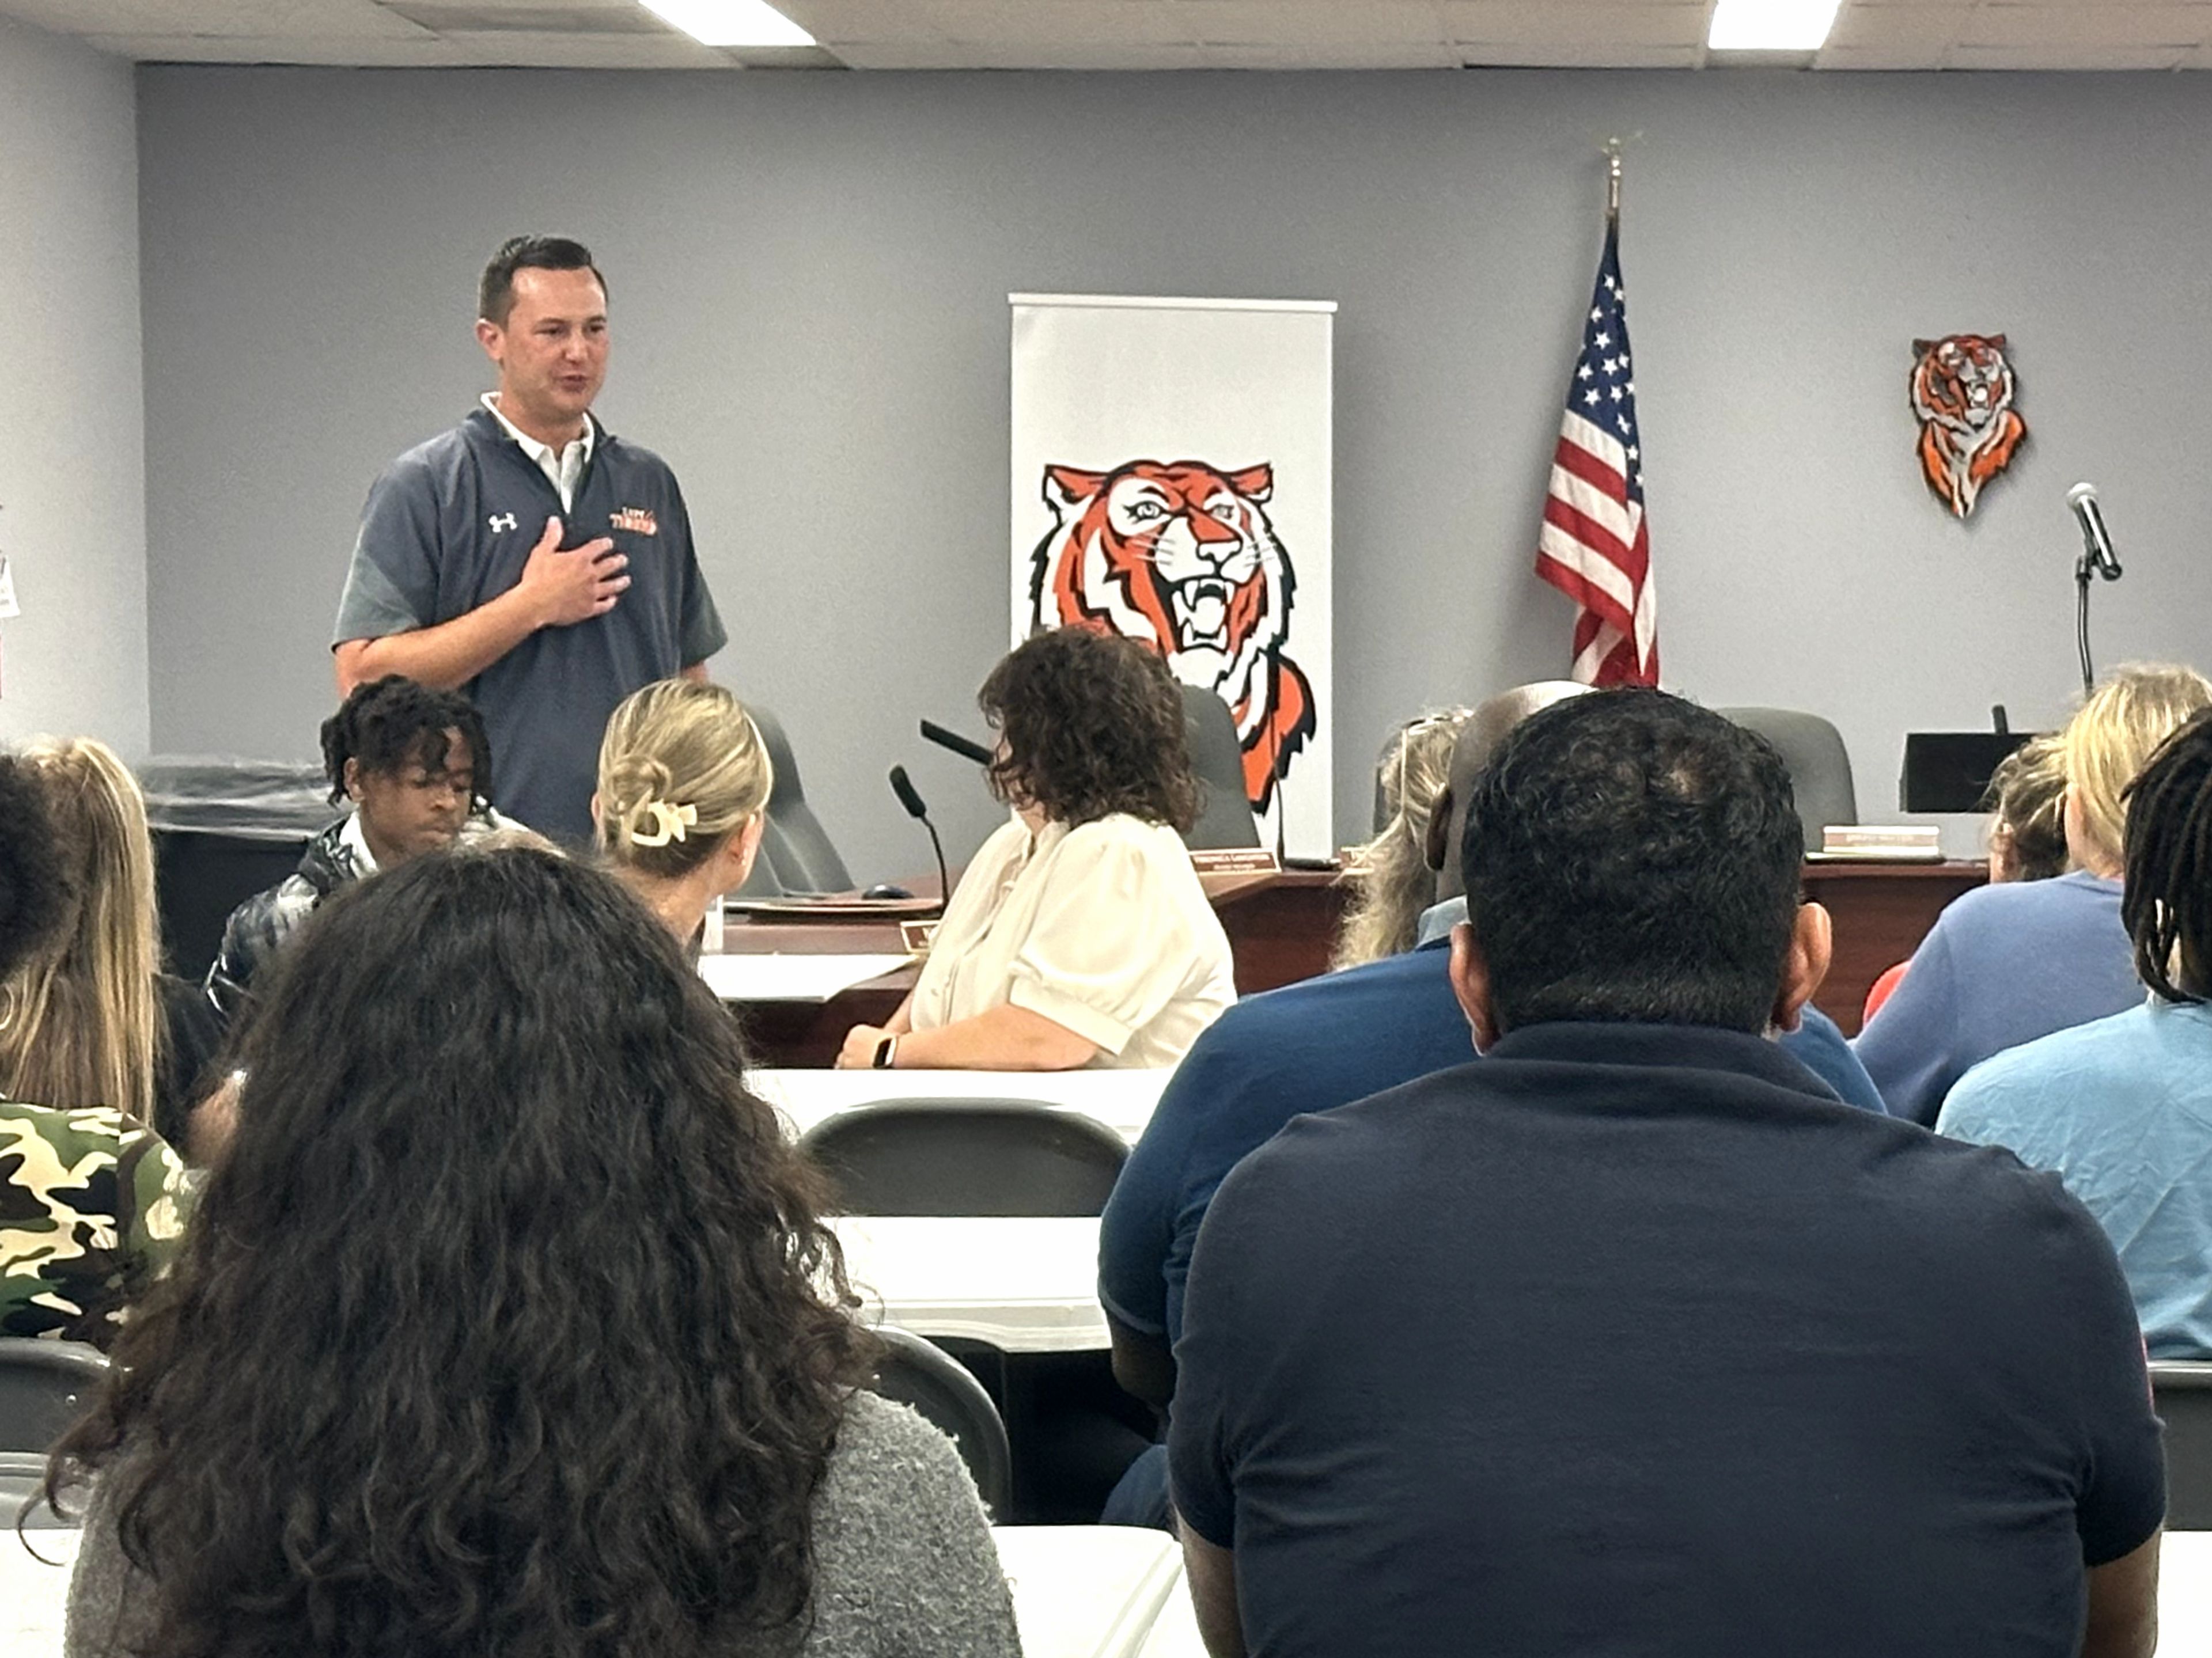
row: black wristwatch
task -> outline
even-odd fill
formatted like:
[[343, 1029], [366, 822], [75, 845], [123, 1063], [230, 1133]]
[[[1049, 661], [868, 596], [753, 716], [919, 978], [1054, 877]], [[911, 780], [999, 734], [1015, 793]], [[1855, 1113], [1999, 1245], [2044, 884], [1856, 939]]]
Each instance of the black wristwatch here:
[[875, 1049], [872, 1062], [872, 1069], [889, 1069], [893, 1066], [897, 1040], [896, 1035], [886, 1035], [880, 1039]]

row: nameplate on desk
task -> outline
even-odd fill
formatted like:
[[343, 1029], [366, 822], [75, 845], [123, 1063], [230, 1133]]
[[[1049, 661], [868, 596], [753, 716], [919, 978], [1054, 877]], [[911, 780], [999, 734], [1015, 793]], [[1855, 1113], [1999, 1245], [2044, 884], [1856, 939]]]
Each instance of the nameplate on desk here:
[[1282, 868], [1275, 853], [1261, 847], [1214, 848], [1191, 851], [1189, 854], [1194, 869], [1200, 875], [1218, 874], [1276, 873]]
[[917, 959], [926, 958], [940, 923], [938, 919], [921, 921], [902, 921], [899, 925], [902, 941], [906, 950]]

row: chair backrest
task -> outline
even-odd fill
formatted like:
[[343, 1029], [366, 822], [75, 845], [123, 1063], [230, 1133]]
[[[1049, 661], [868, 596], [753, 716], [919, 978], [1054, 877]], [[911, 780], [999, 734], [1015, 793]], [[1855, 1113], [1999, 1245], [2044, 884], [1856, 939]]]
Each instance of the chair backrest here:
[[2212, 1530], [2212, 1363], [2154, 1359], [2148, 1366], [2157, 1412], [2164, 1422], [2168, 1485], [2167, 1529], [2172, 1530]]
[[1185, 707], [1187, 738], [1192, 766], [1200, 782], [1201, 807], [1199, 820], [1182, 838], [1194, 849], [1257, 847], [1261, 843], [1244, 786], [1243, 754], [1231, 712], [1219, 696], [1209, 689], [1186, 685], [1182, 688]]
[[0, 1452], [42, 1455], [76, 1420], [107, 1371], [108, 1359], [96, 1349], [83, 1344], [40, 1339], [0, 1338]]
[[746, 706], [768, 752], [774, 773], [761, 853], [744, 890], [749, 896], [771, 895], [779, 890], [793, 893], [846, 891], [854, 884], [831, 840], [806, 801], [795, 754], [777, 716], [769, 709], [749, 701]]
[[1091, 1118], [1033, 1102], [985, 1099], [891, 1100], [827, 1118], [806, 1133], [799, 1145], [833, 1184], [840, 1212], [863, 1215], [1043, 1217], [1099, 1215], [1127, 1156], [1127, 1144], [1113, 1130]]
[[1822, 847], [1824, 825], [1856, 823], [1859, 820], [1850, 757], [1837, 728], [1826, 719], [1809, 713], [1759, 707], [1721, 708], [1714, 711], [1766, 738], [1778, 750], [1789, 772], [1803, 833], [1804, 850], [1815, 852]]
[[1005, 1519], [1011, 1494], [1012, 1460], [1008, 1435], [1000, 1414], [986, 1389], [958, 1361], [928, 1340], [895, 1327], [883, 1326], [874, 1331], [887, 1348], [870, 1386], [880, 1396], [908, 1406], [952, 1438], [994, 1521]]

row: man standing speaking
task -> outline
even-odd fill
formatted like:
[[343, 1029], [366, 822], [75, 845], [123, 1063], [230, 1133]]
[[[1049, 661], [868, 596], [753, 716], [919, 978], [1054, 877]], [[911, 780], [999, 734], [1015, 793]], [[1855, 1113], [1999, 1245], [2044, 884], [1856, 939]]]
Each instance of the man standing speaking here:
[[371, 489], [340, 604], [333, 647], [339, 692], [393, 672], [440, 689], [465, 689], [480, 709], [500, 767], [495, 805], [505, 814], [571, 843], [588, 841], [597, 749], [608, 714], [633, 689], [678, 673], [703, 679], [705, 662], [727, 639], [696, 558], [686, 509], [674, 475], [658, 455], [611, 434], [589, 412], [605, 376], [609, 342], [606, 287], [586, 248], [570, 239], [526, 235], [503, 244], [483, 271], [476, 333], [499, 381], [459, 425], [400, 455]]

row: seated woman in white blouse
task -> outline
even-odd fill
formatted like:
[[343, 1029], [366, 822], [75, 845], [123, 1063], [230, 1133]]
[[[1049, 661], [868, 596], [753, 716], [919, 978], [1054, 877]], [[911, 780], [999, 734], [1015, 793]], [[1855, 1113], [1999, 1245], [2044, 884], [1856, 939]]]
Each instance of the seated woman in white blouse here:
[[1181, 690], [1161, 659], [1127, 640], [1073, 627], [1035, 636], [1005, 658], [987, 678], [977, 700], [1001, 738], [988, 779], [1015, 816], [985, 842], [956, 888], [915, 990], [884, 1026], [855, 1025], [842, 1044], [840, 1067], [1034, 1070], [1171, 1066], [1235, 997], [1230, 944], [1197, 879], [1178, 832], [1195, 820], [1199, 786], [1189, 765]]

